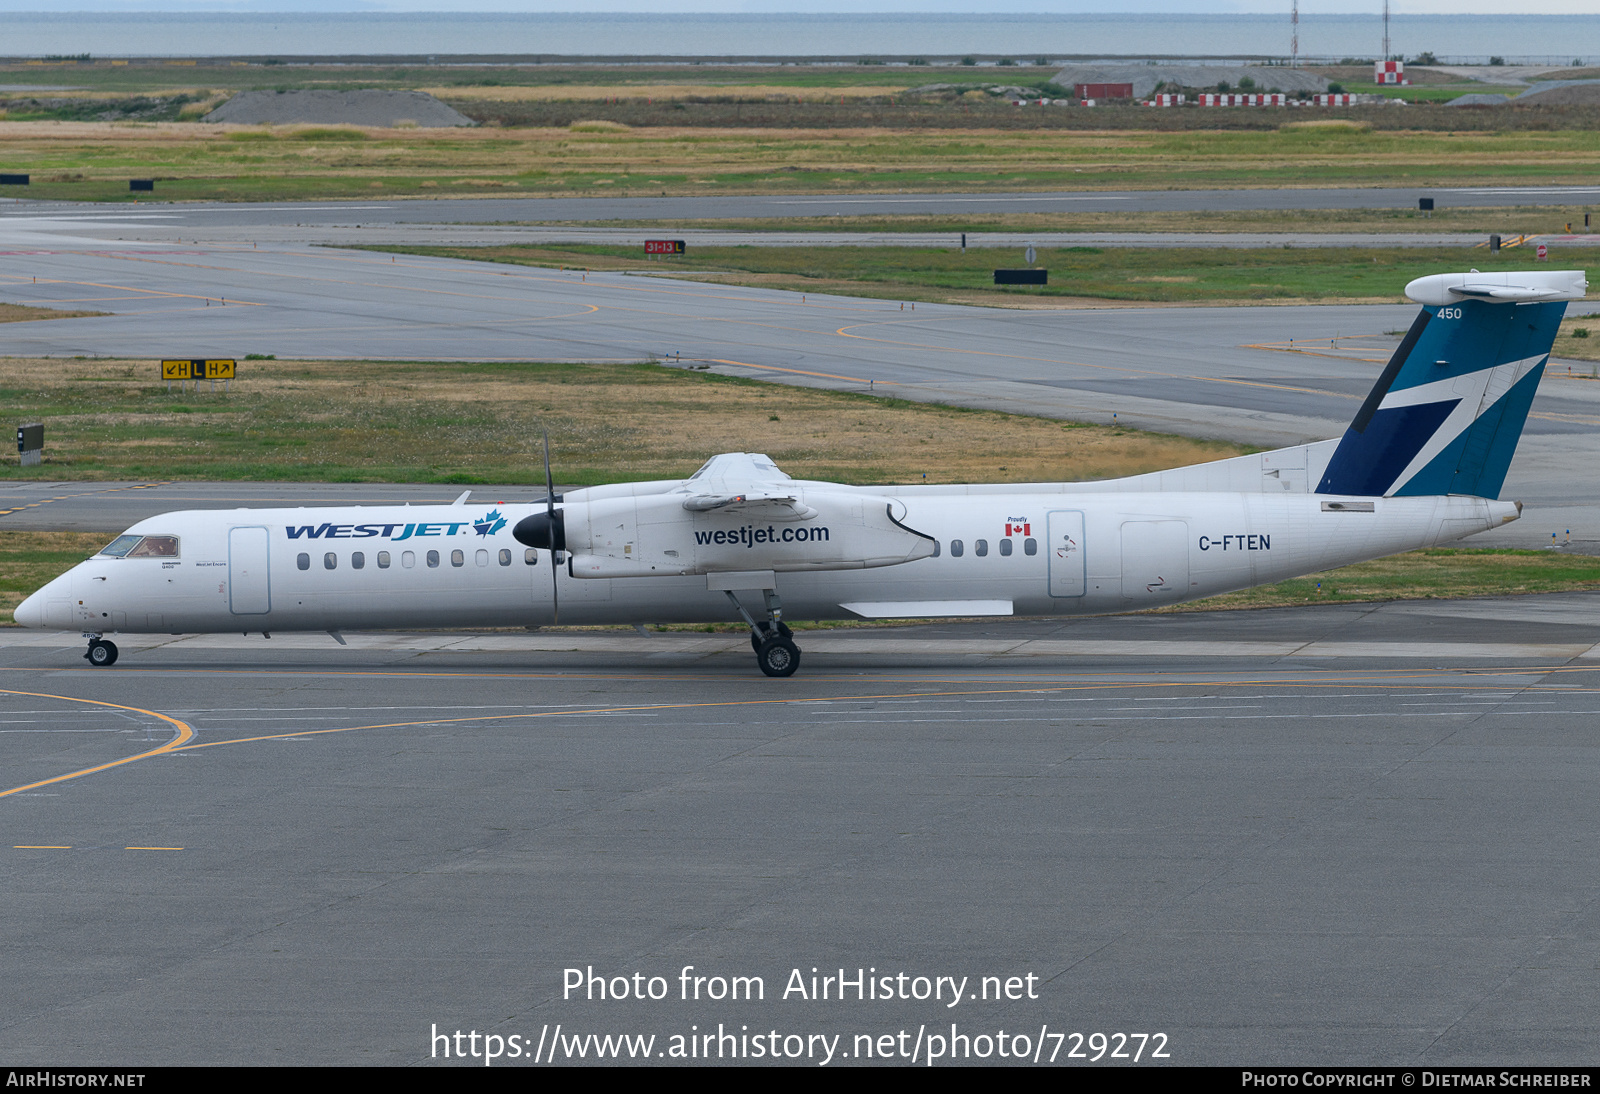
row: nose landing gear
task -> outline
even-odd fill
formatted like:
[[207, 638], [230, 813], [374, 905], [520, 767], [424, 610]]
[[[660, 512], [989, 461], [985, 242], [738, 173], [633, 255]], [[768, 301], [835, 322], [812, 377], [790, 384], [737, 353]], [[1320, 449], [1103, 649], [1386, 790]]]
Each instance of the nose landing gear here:
[[83, 657], [96, 667], [109, 667], [116, 662], [118, 655], [118, 649], [114, 643], [103, 639], [97, 634], [88, 634], [90, 641]]
[[781, 603], [775, 589], [763, 590], [768, 620], [757, 622], [742, 605], [733, 591], [724, 590], [734, 608], [751, 628], [751, 641], [760, 670], [769, 677], [786, 677], [794, 674], [800, 664], [800, 651], [792, 640], [792, 630], [781, 620], [782, 610]]

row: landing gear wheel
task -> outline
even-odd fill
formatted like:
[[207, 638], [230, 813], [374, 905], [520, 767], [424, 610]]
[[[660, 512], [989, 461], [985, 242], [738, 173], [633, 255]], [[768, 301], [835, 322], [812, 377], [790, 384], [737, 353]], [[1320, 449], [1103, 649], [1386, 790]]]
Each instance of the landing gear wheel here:
[[770, 677], [785, 677], [793, 675], [799, 666], [800, 658], [800, 650], [788, 638], [780, 636], [766, 639], [756, 649], [757, 661], [763, 673]]
[[[757, 624], [761, 629], [760, 634], [752, 630], [751, 637], [752, 649], [759, 653], [762, 644], [771, 634], [772, 623]], [[778, 636], [784, 639], [792, 639], [792, 631], [788, 626], [780, 621], [776, 624]]]
[[92, 640], [84, 656], [93, 665], [97, 667], [109, 667], [117, 661], [118, 651], [114, 643], [101, 639]]

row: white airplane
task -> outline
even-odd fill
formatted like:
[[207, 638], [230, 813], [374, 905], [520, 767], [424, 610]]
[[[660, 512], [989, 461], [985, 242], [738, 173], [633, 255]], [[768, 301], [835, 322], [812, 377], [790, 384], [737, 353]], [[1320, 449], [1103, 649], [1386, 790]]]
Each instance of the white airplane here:
[[783, 618], [864, 619], [1118, 613], [1205, 597], [1454, 540], [1518, 519], [1521, 504], [1497, 499], [1567, 302], [1584, 297], [1588, 286], [1583, 270], [1420, 277], [1405, 289], [1423, 308], [1342, 438], [1117, 480], [1081, 483], [858, 487], [790, 478], [763, 454], [715, 455], [690, 478], [585, 488], [533, 504], [406, 506], [174, 512], [140, 521], [89, 559], [27, 598], [14, 612], [23, 627], [83, 631], [91, 664], [109, 667], [118, 656], [106, 633], [327, 631], [340, 644], [345, 629], [746, 621], [759, 666], [769, 677], [793, 674], [801, 655]]

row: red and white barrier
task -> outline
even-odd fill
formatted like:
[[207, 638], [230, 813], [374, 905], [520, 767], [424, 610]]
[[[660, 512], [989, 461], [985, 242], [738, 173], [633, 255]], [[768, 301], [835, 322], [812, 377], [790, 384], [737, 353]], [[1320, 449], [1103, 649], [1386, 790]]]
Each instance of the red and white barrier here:
[[1287, 96], [1281, 93], [1259, 94], [1237, 94], [1207, 93], [1199, 96], [1201, 106], [1287, 106]]

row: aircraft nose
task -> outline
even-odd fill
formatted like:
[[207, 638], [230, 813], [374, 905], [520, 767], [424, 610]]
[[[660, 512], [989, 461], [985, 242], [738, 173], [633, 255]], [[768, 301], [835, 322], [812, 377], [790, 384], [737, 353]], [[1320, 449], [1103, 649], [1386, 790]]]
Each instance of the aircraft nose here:
[[44, 606], [42, 597], [40, 593], [35, 593], [27, 598], [13, 610], [14, 621], [20, 626], [27, 628], [36, 628], [42, 626], [44, 619]]

